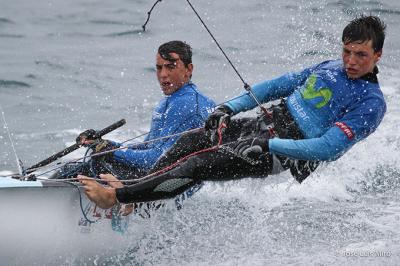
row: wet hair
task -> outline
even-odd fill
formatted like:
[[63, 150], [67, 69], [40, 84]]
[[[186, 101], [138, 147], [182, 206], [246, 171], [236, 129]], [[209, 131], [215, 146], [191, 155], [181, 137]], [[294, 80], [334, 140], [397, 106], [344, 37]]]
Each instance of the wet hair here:
[[354, 42], [361, 43], [372, 40], [372, 47], [375, 52], [381, 51], [383, 47], [385, 36], [385, 32], [386, 26], [384, 22], [379, 18], [375, 16], [366, 16], [362, 15], [354, 19], [344, 28], [342, 36], [342, 43], [346, 44]]
[[186, 43], [181, 41], [175, 40], [177, 41], [171, 41], [163, 44], [158, 48], [158, 52], [163, 59], [170, 61], [177, 61], [169, 55], [171, 54], [169, 53], [174, 53], [178, 54], [180, 59], [181, 59], [185, 66], [186, 67], [190, 64], [192, 63], [192, 51], [191, 46]]

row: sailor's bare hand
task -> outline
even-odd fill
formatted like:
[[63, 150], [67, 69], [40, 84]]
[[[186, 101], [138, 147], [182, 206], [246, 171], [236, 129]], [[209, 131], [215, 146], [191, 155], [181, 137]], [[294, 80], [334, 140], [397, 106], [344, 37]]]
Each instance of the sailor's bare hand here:
[[102, 180], [107, 181], [108, 185], [113, 188], [121, 188], [125, 186], [116, 178], [116, 177], [111, 174], [101, 174], [99, 175]]
[[[123, 183], [119, 181], [116, 177], [111, 174], [101, 174], [99, 175], [102, 180], [107, 181], [108, 185], [113, 188], [120, 188], [124, 187]], [[134, 204], [122, 204], [120, 212], [122, 216], [126, 216], [130, 214], [134, 211]]]
[[117, 202], [115, 189], [113, 188], [106, 188], [101, 185], [98, 183], [92, 178], [86, 177], [88, 176], [78, 175], [78, 178], [81, 184], [84, 185], [85, 193], [90, 200], [92, 201], [102, 209], [106, 209], [110, 208], [116, 204]]
[[89, 129], [79, 134], [79, 135], [76, 139], [76, 143], [80, 145], [87, 146], [93, 144], [96, 139], [96, 131], [93, 129]]

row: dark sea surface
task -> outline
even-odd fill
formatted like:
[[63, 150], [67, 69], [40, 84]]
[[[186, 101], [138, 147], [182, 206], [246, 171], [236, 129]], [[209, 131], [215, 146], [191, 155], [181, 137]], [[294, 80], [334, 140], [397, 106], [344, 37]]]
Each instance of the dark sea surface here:
[[[100, 234], [83, 242], [75, 241], [65, 233], [65, 245], [45, 246], [41, 249], [16, 246], [22, 255], [4, 265], [193, 265], [400, 265], [400, 66], [400, 2], [395, 0], [377, 1], [272, 1], [251, 0], [211, 1], [191, 0], [194, 5], [246, 81], [251, 84], [330, 59], [341, 58], [341, 31], [350, 20], [360, 13], [379, 15], [387, 24], [387, 36], [382, 59], [379, 64], [379, 80], [387, 102], [387, 114], [377, 131], [335, 162], [323, 165], [301, 185], [294, 182], [288, 173], [263, 179], [251, 179], [222, 183], [209, 183], [178, 212], [172, 208], [165, 208], [149, 220], [132, 221], [129, 232], [121, 235]], [[107, 138], [122, 141], [145, 132], [149, 129], [152, 110], [163, 96], [155, 76], [155, 55], [159, 44], [171, 40], [184, 40], [193, 46], [195, 71], [192, 79], [202, 91], [220, 103], [243, 92], [242, 84], [185, 1], [163, 1], [156, 6], [145, 33], [141, 28], [154, 1], [132, 0], [98, 1], [90, 0], [48, 1], [0, 0], [0, 102], [19, 157], [27, 167], [72, 144], [78, 133], [89, 128], [100, 129], [124, 117], [128, 124], [111, 134]], [[0, 121], [0, 172], [16, 171], [15, 157], [4, 123]], [[8, 216], [0, 211], [0, 225]]]

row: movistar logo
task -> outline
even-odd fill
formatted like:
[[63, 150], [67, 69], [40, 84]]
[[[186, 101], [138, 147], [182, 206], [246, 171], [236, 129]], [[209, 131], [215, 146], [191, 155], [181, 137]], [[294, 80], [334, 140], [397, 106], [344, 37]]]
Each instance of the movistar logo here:
[[315, 91], [315, 84], [317, 79], [315, 73], [308, 78], [305, 88], [301, 93], [303, 98], [309, 100], [314, 99], [318, 97], [322, 97], [321, 101], [315, 105], [317, 109], [321, 108], [327, 104], [332, 97], [332, 90], [326, 87], [321, 88], [317, 91], [316, 89]]

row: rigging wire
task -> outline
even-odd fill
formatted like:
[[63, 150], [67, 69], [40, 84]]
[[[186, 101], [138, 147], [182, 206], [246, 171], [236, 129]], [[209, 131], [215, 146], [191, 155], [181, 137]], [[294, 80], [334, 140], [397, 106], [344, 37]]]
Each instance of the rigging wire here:
[[6, 129], [11, 145], [16, 161], [18, 171], [20, 175], [24, 175], [24, 171], [23, 169], [22, 162], [19, 158], [16, 151], [15, 147], [10, 131], [5, 117], [5, 113], [3, 109], [1, 103], [0, 105], [0, 110], [1, 112], [4, 125], [5, 130]]
[[147, 13], [147, 17], [146, 21], [142, 26], [143, 31], [147, 30], [146, 29], [146, 26], [150, 19], [151, 13], [157, 4], [161, 2], [163, 0], [157, 0], [153, 5], [149, 11]]

